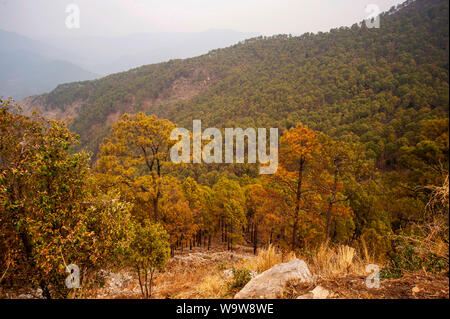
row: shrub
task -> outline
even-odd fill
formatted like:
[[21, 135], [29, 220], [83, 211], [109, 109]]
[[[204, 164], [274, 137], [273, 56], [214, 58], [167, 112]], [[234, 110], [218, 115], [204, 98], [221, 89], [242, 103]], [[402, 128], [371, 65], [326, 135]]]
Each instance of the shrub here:
[[232, 289], [240, 289], [244, 287], [251, 279], [251, 274], [250, 270], [244, 268], [240, 269], [233, 268], [232, 270], [233, 274], [233, 279], [230, 285], [231, 290]]
[[408, 272], [413, 272], [423, 270], [433, 273], [441, 273], [446, 270], [448, 271], [448, 259], [447, 259], [432, 252], [423, 252], [417, 246], [401, 238], [391, 254], [389, 254], [389, 261], [386, 267], [381, 270], [380, 275], [382, 279], [393, 278], [399, 278]]
[[137, 273], [142, 294], [144, 298], [149, 298], [152, 293], [152, 289], [154, 274], [156, 270], [162, 270], [170, 256], [170, 251], [169, 236], [160, 224], [155, 224], [146, 219], [143, 224], [135, 224], [135, 232], [128, 249], [128, 260], [130, 265], [135, 269]]

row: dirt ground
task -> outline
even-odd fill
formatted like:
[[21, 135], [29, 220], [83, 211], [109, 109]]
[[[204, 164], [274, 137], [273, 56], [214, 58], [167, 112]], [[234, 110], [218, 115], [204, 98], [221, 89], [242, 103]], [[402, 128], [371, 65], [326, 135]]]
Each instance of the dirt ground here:
[[321, 278], [313, 285], [292, 282], [287, 285], [285, 298], [295, 299], [299, 296], [306, 294], [317, 286], [320, 286], [330, 291], [330, 298], [341, 299], [445, 299], [449, 299], [449, 278], [445, 276], [434, 275], [422, 273], [408, 274], [399, 279], [388, 279], [380, 281], [380, 288], [368, 288], [365, 283], [365, 276], [349, 275], [333, 278]]
[[[236, 246], [233, 251], [229, 251], [222, 245], [214, 245], [211, 250], [207, 250], [201, 247], [195, 247], [191, 249], [187, 249], [182, 252], [178, 251], [175, 257], [170, 260], [167, 264], [164, 272], [155, 274], [155, 277], [152, 298], [161, 299], [166, 299], [191, 298], [195, 299], [210, 298], [232, 298], [233, 294], [229, 293], [216, 295], [216, 292], [210, 293], [204, 290], [214, 289], [214, 287], [208, 287], [210, 283], [218, 285], [225, 284], [226, 279], [223, 273], [226, 269], [230, 269], [234, 266], [240, 264], [243, 260], [248, 259], [253, 257], [253, 248], [244, 246]], [[141, 298], [137, 279], [130, 281], [125, 294], [116, 291], [112, 294], [108, 293], [100, 298]], [[202, 284], [207, 277], [217, 275], [218, 273], [222, 282], [215, 282]]]
[[[230, 279], [224, 275], [224, 271], [240, 265], [253, 257], [252, 247], [239, 246], [231, 252], [222, 246], [218, 245], [209, 250], [199, 247], [177, 253], [168, 263], [164, 272], [157, 273], [155, 277], [152, 298], [164, 299], [191, 298], [232, 298], [237, 291], [228, 291], [226, 284]], [[380, 288], [367, 288], [364, 276], [349, 274], [323, 277], [319, 277], [314, 284], [310, 284], [291, 282], [286, 286], [284, 298], [295, 299], [310, 292], [319, 285], [330, 292], [328, 298], [341, 299], [449, 299], [449, 277], [422, 273], [407, 274], [399, 279], [389, 279], [380, 281]], [[141, 298], [139, 284], [134, 273], [123, 270], [116, 270], [116, 273], [108, 272], [108, 278], [101, 288], [84, 289], [70, 298], [99, 298], [116, 299]], [[21, 289], [13, 291], [0, 291], [0, 298], [39, 298], [34, 290], [26, 289]]]

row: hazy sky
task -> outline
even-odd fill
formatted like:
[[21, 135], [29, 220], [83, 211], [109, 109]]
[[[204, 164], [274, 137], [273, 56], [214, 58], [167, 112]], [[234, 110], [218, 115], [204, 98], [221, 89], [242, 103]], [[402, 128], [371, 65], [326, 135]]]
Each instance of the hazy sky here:
[[[369, 16], [365, 11], [366, 5], [375, 4], [383, 11], [387, 10], [392, 6], [403, 2], [403, 0], [0, 0], [0, 29], [11, 31], [31, 36], [76, 35], [95, 35], [110, 36], [160, 31], [175, 32], [194, 32], [212, 29], [229, 29], [245, 32], [252, 32], [268, 35], [283, 33], [300, 34], [307, 32], [328, 31], [331, 27], [348, 26]], [[65, 12], [66, 6], [73, 3], [80, 7], [80, 29], [68, 29], [65, 24], [67, 13]]]

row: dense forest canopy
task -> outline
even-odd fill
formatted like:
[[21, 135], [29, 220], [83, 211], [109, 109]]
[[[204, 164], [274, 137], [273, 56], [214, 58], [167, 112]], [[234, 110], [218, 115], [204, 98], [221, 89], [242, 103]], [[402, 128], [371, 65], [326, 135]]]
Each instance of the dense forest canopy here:
[[[298, 121], [331, 136], [361, 141], [369, 146], [372, 156], [391, 167], [396, 164], [396, 153], [402, 147], [417, 143], [417, 131], [424, 120], [445, 117], [448, 113], [448, 2], [431, 1], [411, 1], [380, 16], [381, 27], [369, 29], [364, 24], [334, 29], [327, 33], [307, 34], [297, 37], [286, 35], [255, 38], [225, 49], [215, 50], [201, 57], [146, 66], [98, 80], [62, 85], [52, 92], [36, 99], [46, 108], [66, 108], [75, 103], [82, 104], [70, 127], [81, 136], [82, 145], [97, 154], [100, 141], [107, 133], [111, 123], [106, 120], [110, 114], [141, 111], [167, 118], [183, 127], [190, 127], [193, 119], [201, 119], [206, 127], [278, 127], [282, 130], [294, 126]], [[180, 79], [187, 79], [191, 87], [205, 83], [206, 87], [189, 100], [176, 103], [170, 97], [172, 84]]]

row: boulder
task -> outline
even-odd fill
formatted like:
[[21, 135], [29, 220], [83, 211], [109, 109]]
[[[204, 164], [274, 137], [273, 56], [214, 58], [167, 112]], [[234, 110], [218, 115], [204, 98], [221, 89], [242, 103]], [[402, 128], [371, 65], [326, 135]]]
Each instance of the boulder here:
[[282, 297], [283, 291], [288, 280], [296, 280], [307, 283], [312, 283], [314, 280], [306, 264], [303, 260], [295, 259], [288, 262], [278, 264], [262, 273], [256, 276], [248, 282], [244, 288], [233, 297], [236, 299], [273, 299]]

